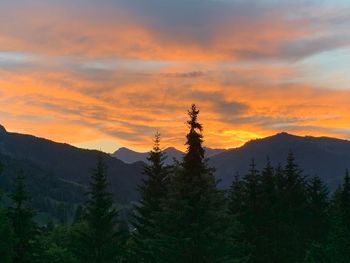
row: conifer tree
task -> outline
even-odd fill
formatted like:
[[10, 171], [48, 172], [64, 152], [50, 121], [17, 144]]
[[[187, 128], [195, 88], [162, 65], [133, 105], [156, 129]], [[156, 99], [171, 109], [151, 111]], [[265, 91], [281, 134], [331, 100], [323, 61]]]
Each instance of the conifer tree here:
[[302, 171], [296, 163], [293, 154], [290, 152], [287, 159], [287, 163], [281, 175], [279, 175], [279, 186], [281, 187], [278, 191], [278, 212], [277, 216], [279, 221], [278, 230], [279, 239], [277, 243], [278, 244], [279, 258], [278, 262], [284, 261], [285, 262], [301, 262], [305, 257], [305, 252], [307, 248], [307, 244], [308, 240], [307, 235], [307, 201], [306, 178], [302, 175]]
[[[6, 263], [10, 263], [12, 262], [13, 254], [14, 240], [12, 227], [10, 224], [10, 222], [5, 210], [1, 205], [2, 199], [2, 192], [0, 188], [0, 252], [1, 262]], [[3, 170], [3, 166], [1, 160], [0, 162], [0, 177], [2, 174]]]
[[266, 165], [261, 173], [260, 205], [260, 213], [257, 215], [258, 235], [256, 243], [255, 256], [255, 262], [276, 262], [275, 260], [277, 251], [275, 249], [278, 236], [277, 237], [275, 229], [278, 222], [276, 217], [277, 199], [277, 180], [274, 168], [273, 168], [269, 159], [267, 159]]
[[308, 214], [309, 216], [308, 221], [309, 225], [307, 229], [308, 229], [309, 240], [313, 243], [323, 244], [326, 240], [329, 228], [329, 208], [328, 197], [329, 191], [327, 187], [318, 176], [310, 178], [307, 188], [308, 192], [307, 194], [308, 202]]
[[233, 215], [239, 218], [241, 215], [242, 210], [244, 205], [244, 187], [242, 179], [240, 177], [239, 173], [235, 175], [229, 190], [228, 203], [229, 212]]
[[13, 231], [8, 218], [4, 210], [5, 209], [0, 208], [0, 252], [1, 262], [4, 263], [11, 263], [14, 255], [14, 240]]
[[138, 254], [138, 262], [155, 262], [156, 260], [152, 255], [152, 245], [150, 241], [155, 235], [158, 214], [162, 211], [161, 202], [165, 197], [167, 192], [167, 188], [169, 169], [164, 165], [164, 161], [166, 158], [160, 147], [160, 134], [157, 132], [155, 136], [153, 149], [150, 152], [147, 159], [149, 162], [144, 169], [144, 173], [146, 177], [143, 181], [143, 184], [139, 186], [139, 190], [141, 198], [140, 203], [135, 208], [136, 211], [134, 224], [135, 230], [133, 237], [134, 241], [136, 244], [136, 251]]
[[252, 159], [250, 164], [250, 168], [248, 174], [246, 174], [243, 178], [244, 190], [245, 202], [247, 217], [246, 219], [251, 222], [246, 222], [250, 225], [254, 225], [254, 222], [253, 222], [256, 218], [257, 214], [261, 211], [260, 201], [261, 195], [261, 177], [259, 172], [256, 168], [255, 160], [253, 159]]
[[216, 181], [211, 170], [207, 165], [204, 156], [202, 129], [202, 125], [198, 121], [199, 110], [193, 105], [188, 113], [190, 118], [188, 122], [189, 132], [187, 135], [187, 150], [182, 163], [182, 168], [172, 178], [169, 185], [169, 193], [163, 204], [163, 210], [159, 227], [158, 241], [160, 254], [158, 258], [160, 262], [204, 262], [237, 262], [241, 255], [238, 253], [236, 244], [233, 238], [231, 219], [228, 215], [224, 195], [216, 186]]
[[248, 243], [254, 247], [254, 251], [252, 257], [252, 261], [255, 262], [260, 252], [261, 226], [261, 216], [262, 212], [261, 201], [261, 176], [259, 172], [256, 167], [255, 159], [252, 159], [250, 165], [249, 172], [243, 177], [244, 205], [242, 209], [243, 214], [241, 218], [241, 223], [244, 227], [243, 231]]
[[274, 169], [271, 164], [271, 163], [268, 157], [266, 165], [261, 174], [261, 193], [263, 201], [263, 209], [271, 209], [275, 202], [276, 202], [277, 188], [277, 180]]
[[37, 240], [39, 232], [38, 233], [38, 228], [33, 218], [34, 218], [35, 214], [34, 210], [29, 207], [30, 196], [25, 189], [25, 185], [24, 181], [25, 179], [23, 171], [21, 170], [15, 181], [14, 190], [13, 194], [10, 196], [13, 202], [13, 206], [8, 208], [8, 214], [12, 227], [15, 241], [14, 248], [14, 257], [13, 261], [17, 263], [22, 263], [35, 262], [35, 259], [39, 256], [37, 255], [38, 245]]
[[[333, 262], [329, 260], [327, 243], [330, 239], [329, 233], [330, 227], [330, 219], [328, 195], [329, 192], [327, 187], [322, 181], [319, 177], [315, 176], [310, 179], [307, 186], [308, 194], [307, 193], [308, 201], [308, 227], [307, 232], [309, 240], [308, 244], [305, 258], [304, 262], [311, 263]], [[334, 221], [335, 225], [337, 223]], [[333, 261], [338, 262], [340, 261]]]
[[77, 234], [77, 246], [76, 251], [81, 262], [94, 263], [101, 263], [116, 262], [120, 251], [118, 249], [118, 233], [117, 218], [118, 214], [113, 205], [112, 195], [107, 190], [108, 183], [105, 163], [103, 161], [101, 156], [98, 156], [97, 166], [91, 178], [90, 187], [88, 194], [89, 199], [86, 204], [82, 228]]
[[346, 171], [343, 184], [340, 190], [336, 195], [335, 198], [339, 200], [335, 200], [340, 213], [341, 213], [342, 220], [346, 227], [350, 228], [350, 175], [348, 170], [346, 170]]
[[327, 253], [327, 259], [331, 262], [337, 262], [341, 263], [350, 262], [350, 249], [349, 251], [350, 243], [350, 180], [350, 176], [348, 170], [347, 170], [345, 175], [343, 184], [335, 193], [332, 202], [332, 210], [331, 225], [328, 239], [326, 249], [324, 249]]

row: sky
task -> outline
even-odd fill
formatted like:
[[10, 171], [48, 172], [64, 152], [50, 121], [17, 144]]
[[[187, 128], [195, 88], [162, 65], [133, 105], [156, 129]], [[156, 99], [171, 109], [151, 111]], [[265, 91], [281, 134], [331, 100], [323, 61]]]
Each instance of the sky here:
[[152, 148], [152, 139], [156, 131], [161, 132], [163, 147], [173, 146], [184, 150], [187, 111], [193, 102], [200, 108], [200, 121], [204, 126], [205, 146], [217, 148], [230, 148], [239, 146], [252, 139], [268, 136], [283, 131], [298, 135], [327, 136], [350, 139], [350, 0], [279, 0], [69, 0], [16, 0], [0, 1], [0, 123], [10, 131], [30, 134], [83, 147], [111, 152], [123, 146], [142, 151]]

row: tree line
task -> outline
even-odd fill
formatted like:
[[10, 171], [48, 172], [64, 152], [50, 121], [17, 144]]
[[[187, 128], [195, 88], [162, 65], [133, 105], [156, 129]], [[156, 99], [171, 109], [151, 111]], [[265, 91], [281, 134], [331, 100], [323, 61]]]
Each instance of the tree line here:
[[[260, 171], [252, 159], [248, 172], [243, 175], [235, 174], [230, 189], [224, 191], [218, 188], [213, 169], [208, 166], [204, 153], [202, 127], [198, 120], [199, 110], [193, 104], [189, 111], [188, 132], [186, 139], [187, 151], [182, 161], [170, 166], [164, 164], [166, 157], [160, 147], [160, 134], [156, 134], [153, 147], [144, 170], [145, 178], [139, 187], [140, 201], [135, 205], [132, 219], [127, 222], [123, 221], [114, 205], [112, 196], [108, 191], [107, 169], [102, 158], [98, 157], [96, 168], [92, 174], [86, 203], [78, 208], [72, 224], [58, 224], [51, 221], [40, 227], [34, 219], [35, 212], [30, 205], [30, 197], [25, 188], [25, 175], [21, 171], [15, 181], [10, 204], [0, 208], [0, 262], [7, 263], [55, 262], [78, 263], [82, 262], [92, 263], [127, 262], [157, 263], [254, 262], [291, 262], [317, 263], [350, 262], [350, 177], [347, 171], [342, 184], [332, 195], [319, 177], [307, 177], [295, 161], [293, 154], [289, 154], [285, 164], [273, 167], [267, 158], [265, 167]], [[0, 175], [4, 168], [0, 163]]]

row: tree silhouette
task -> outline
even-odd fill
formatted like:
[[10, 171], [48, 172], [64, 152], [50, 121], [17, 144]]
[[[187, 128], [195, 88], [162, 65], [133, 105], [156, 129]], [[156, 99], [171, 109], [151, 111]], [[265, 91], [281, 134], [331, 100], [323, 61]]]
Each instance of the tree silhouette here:
[[34, 220], [35, 213], [33, 209], [29, 207], [30, 197], [28, 193], [25, 188], [25, 179], [23, 170], [21, 170], [15, 180], [14, 191], [12, 195], [10, 196], [13, 202], [13, 206], [8, 208], [8, 215], [13, 229], [14, 239], [15, 239], [14, 252], [15, 254], [13, 260], [14, 262], [21, 263], [34, 262], [38, 246], [37, 240], [38, 236], [38, 228]]
[[90, 187], [88, 194], [89, 198], [85, 206], [82, 229], [78, 233], [77, 241], [79, 242], [76, 251], [79, 257], [83, 262], [100, 263], [116, 262], [118, 256], [120, 252], [118, 245], [118, 231], [117, 218], [118, 214], [113, 205], [112, 195], [107, 190], [108, 185], [106, 167], [101, 156], [98, 156], [97, 164], [91, 178]]
[[198, 121], [198, 117], [199, 111], [194, 104], [188, 112], [189, 118], [188, 124], [189, 132], [187, 135], [187, 150], [180, 168], [173, 176], [169, 184], [168, 194], [163, 204], [163, 211], [160, 215], [159, 234], [157, 235], [160, 255], [158, 257], [159, 262], [232, 262], [241, 258], [242, 253], [235, 242], [233, 238], [235, 226], [228, 214], [224, 194], [217, 189], [215, 179], [211, 169], [207, 165], [204, 156], [202, 129], [202, 125]]
[[133, 235], [136, 244], [135, 248], [138, 255], [138, 260], [140, 260], [140, 256], [144, 262], [155, 262], [156, 260], [152, 252], [155, 248], [152, 248], [152, 242], [150, 242], [156, 233], [158, 214], [162, 211], [161, 202], [165, 197], [167, 192], [168, 177], [169, 173], [169, 168], [164, 165], [164, 161], [166, 158], [160, 147], [160, 134], [157, 132], [155, 136], [153, 149], [150, 152], [147, 159], [149, 162], [144, 169], [144, 173], [146, 177], [143, 181], [143, 184], [139, 186], [139, 190], [141, 198], [139, 203], [135, 208], [135, 220], [134, 225], [136, 230]]

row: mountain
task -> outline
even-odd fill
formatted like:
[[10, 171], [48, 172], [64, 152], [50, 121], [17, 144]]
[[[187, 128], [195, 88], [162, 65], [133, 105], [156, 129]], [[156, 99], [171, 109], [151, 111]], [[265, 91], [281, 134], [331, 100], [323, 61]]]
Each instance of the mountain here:
[[[147, 163], [147, 160], [148, 152], [137, 152], [124, 147], [120, 148], [112, 154], [110, 155], [126, 163], [130, 164], [135, 162], [140, 161]], [[181, 160], [184, 154], [185, 153], [173, 147], [169, 147], [165, 149], [164, 150], [165, 155], [166, 153], [167, 158], [165, 161], [166, 164], [172, 164], [174, 159], [178, 160], [179, 161]], [[221, 149], [213, 149], [205, 147], [205, 152], [207, 157], [211, 157], [223, 152], [227, 150]]]
[[98, 155], [101, 155], [107, 164], [109, 177], [110, 190], [113, 194], [115, 199], [118, 203], [127, 203], [138, 199], [136, 187], [141, 180], [144, 163], [138, 162], [131, 164], [127, 164], [102, 152], [91, 150], [80, 149], [67, 144], [53, 142], [49, 140], [28, 135], [7, 132], [4, 127], [0, 127], [0, 159], [5, 165], [5, 173], [0, 179], [0, 188], [5, 188], [8, 192], [11, 187], [11, 182], [22, 167], [28, 179], [28, 186], [32, 195], [39, 195], [41, 199], [41, 206], [56, 206], [60, 206], [71, 203], [81, 203], [84, 199], [84, 193], [89, 183], [90, 177], [96, 163]]
[[238, 172], [242, 175], [246, 173], [251, 159], [254, 158], [258, 168], [264, 167], [268, 157], [275, 167], [279, 164], [284, 165], [288, 154], [290, 151], [295, 155], [296, 161], [304, 171], [304, 174], [312, 176], [318, 175], [334, 190], [341, 181], [347, 168], [350, 168], [350, 141], [325, 137], [297, 136], [286, 133], [281, 133], [262, 139], [252, 140], [241, 147], [229, 150], [217, 155], [213, 156], [210, 161], [210, 165], [216, 168], [216, 175], [221, 181], [221, 187], [226, 188], [230, 185], [234, 174]]
[[[138, 199], [137, 188], [143, 177], [142, 173], [147, 154], [134, 152], [125, 148], [119, 149], [113, 156], [99, 151], [80, 149], [67, 144], [59, 143], [29, 135], [7, 132], [5, 128], [0, 125], [0, 159], [5, 165], [5, 172], [0, 178], [0, 189], [11, 191], [12, 181], [21, 168], [27, 176], [28, 187], [32, 195], [35, 208], [50, 215], [63, 220], [61, 215], [71, 217], [77, 205], [85, 201], [85, 192], [98, 155], [103, 157], [108, 167], [110, 190], [113, 194], [115, 201], [125, 207]], [[264, 166], [268, 156], [274, 166], [280, 163], [284, 164], [289, 151], [294, 153], [297, 163], [303, 168], [306, 175], [318, 175], [334, 190], [343, 178], [346, 168], [350, 168], [350, 141], [324, 137], [297, 136], [285, 133], [281, 133], [262, 139], [253, 140], [238, 148], [227, 150], [220, 150], [206, 149], [207, 156], [210, 156], [209, 165], [216, 168], [216, 177], [221, 180], [220, 187], [226, 188], [230, 186], [233, 176], [237, 171], [242, 175], [247, 172], [251, 159], [254, 158], [259, 169]], [[171, 147], [164, 150], [168, 156], [168, 162], [171, 162], [172, 158], [181, 159], [183, 153]]]
[[[134, 163], [140, 161], [147, 163], [148, 152], [137, 152], [127, 148], [124, 147], [120, 148], [112, 154], [110, 155], [124, 162], [129, 164]], [[172, 147], [170, 147], [163, 150], [167, 156], [167, 158], [165, 161], [166, 164], [170, 164], [173, 162], [173, 158], [180, 160], [184, 153]]]

